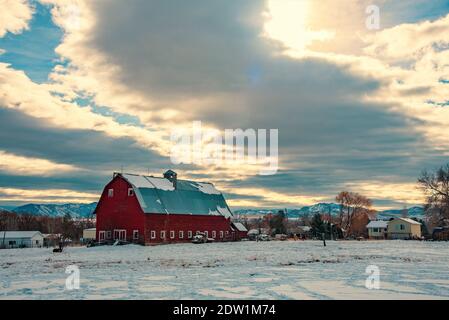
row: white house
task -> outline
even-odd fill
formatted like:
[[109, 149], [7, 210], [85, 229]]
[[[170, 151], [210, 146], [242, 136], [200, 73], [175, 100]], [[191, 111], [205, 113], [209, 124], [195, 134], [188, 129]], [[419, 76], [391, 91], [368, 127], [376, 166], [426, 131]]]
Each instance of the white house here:
[[385, 239], [386, 237], [388, 226], [388, 221], [370, 221], [368, 225], [366, 226], [368, 230], [368, 235], [370, 239]]
[[83, 236], [82, 238], [83, 242], [86, 242], [97, 239], [96, 238], [96, 228], [88, 228], [83, 230]]
[[43, 246], [43, 242], [44, 236], [38, 231], [0, 231], [0, 248], [30, 248], [39, 247], [39, 248]]
[[408, 239], [421, 238], [421, 223], [418, 222], [412, 219], [406, 218], [396, 218], [388, 222], [388, 229], [387, 233], [389, 239]]

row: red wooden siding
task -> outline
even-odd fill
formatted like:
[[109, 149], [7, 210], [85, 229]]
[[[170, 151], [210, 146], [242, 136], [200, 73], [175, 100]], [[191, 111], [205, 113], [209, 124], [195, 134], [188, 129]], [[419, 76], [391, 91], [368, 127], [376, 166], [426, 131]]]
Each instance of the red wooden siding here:
[[[197, 231], [202, 232], [208, 232], [208, 237], [212, 238], [212, 232], [216, 230], [216, 240], [219, 241], [232, 240], [233, 238], [229, 220], [222, 216], [183, 215], [175, 214], [170, 215], [158, 214], [148, 214], [146, 217], [146, 221], [145, 228], [146, 230], [145, 237], [147, 244], [164, 242], [168, 243], [173, 242], [182, 242], [189, 241], [188, 236], [188, 231], [192, 231], [192, 235], [195, 235]], [[183, 231], [185, 236], [181, 240], [179, 236], [179, 231]], [[155, 231], [156, 238], [151, 240], [151, 231]], [[162, 231], [166, 231], [165, 240], [160, 237]], [[171, 230], [175, 232], [175, 238], [171, 239], [170, 234]], [[224, 238], [220, 240], [220, 231], [223, 231]], [[228, 232], [228, 236], [226, 238], [226, 232]]]
[[[135, 195], [128, 196], [128, 190], [132, 186], [126, 181], [120, 177], [116, 177], [105, 187], [96, 210], [96, 224], [97, 240], [99, 240], [99, 231], [111, 231], [113, 236], [113, 231], [116, 230], [122, 229], [126, 230], [126, 240], [131, 241], [133, 240], [133, 231], [138, 230], [142, 242], [144, 241], [143, 236], [144, 234], [145, 216]], [[108, 197], [108, 190], [113, 188], [113, 197]]]

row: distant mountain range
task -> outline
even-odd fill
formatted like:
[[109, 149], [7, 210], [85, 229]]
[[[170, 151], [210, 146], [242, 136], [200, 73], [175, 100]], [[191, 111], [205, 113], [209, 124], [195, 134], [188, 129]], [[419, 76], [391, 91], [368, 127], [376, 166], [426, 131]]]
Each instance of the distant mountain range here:
[[[57, 217], [63, 217], [68, 213], [73, 218], [90, 218], [98, 203], [82, 204], [72, 204], [67, 204], [56, 205], [52, 204], [29, 204], [15, 208], [4, 208], [5, 210], [17, 213]], [[289, 218], [296, 218], [308, 215], [311, 216], [317, 213], [331, 213], [333, 216], [339, 214], [340, 210], [340, 205], [333, 203], [320, 203], [310, 206], [305, 206], [298, 209], [288, 209], [287, 212]], [[267, 209], [260, 208], [256, 209], [244, 209], [234, 210], [234, 213], [240, 215], [256, 215], [273, 214], [277, 213], [279, 209]], [[399, 209], [397, 210], [387, 210], [378, 212], [377, 217], [379, 219], [388, 219], [392, 217], [401, 217], [403, 209]], [[424, 217], [424, 211], [422, 207], [413, 207], [408, 209], [408, 216], [412, 218], [414, 217], [420, 219]]]
[[21, 214], [29, 214], [39, 216], [64, 217], [67, 213], [73, 218], [79, 219], [80, 218], [88, 218], [92, 216], [92, 214], [96, 207], [97, 203], [92, 203], [88, 204], [63, 204], [59, 205], [49, 204], [29, 204], [15, 208], [9, 211]]
[[[320, 203], [310, 206], [305, 206], [299, 209], [288, 209], [287, 214], [289, 218], [296, 218], [308, 215], [311, 216], [317, 213], [329, 213], [333, 215], [339, 214], [340, 210], [340, 205], [333, 203]], [[234, 210], [234, 213], [240, 215], [251, 215], [276, 214], [280, 209], [241, 209], [239, 210]], [[394, 217], [399, 217], [402, 215], [403, 209], [396, 210], [391, 210], [379, 211], [377, 215], [377, 219], [388, 219]], [[412, 207], [408, 209], [408, 215], [411, 219], [414, 217], [420, 219], [424, 217], [424, 209], [421, 207]]]

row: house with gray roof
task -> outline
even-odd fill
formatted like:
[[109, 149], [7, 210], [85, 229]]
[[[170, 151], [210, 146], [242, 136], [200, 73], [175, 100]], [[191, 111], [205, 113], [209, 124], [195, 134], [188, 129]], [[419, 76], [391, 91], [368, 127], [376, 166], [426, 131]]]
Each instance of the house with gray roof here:
[[6, 248], [10, 249], [15, 248], [39, 248], [43, 246], [44, 237], [40, 231], [0, 231], [0, 248]]

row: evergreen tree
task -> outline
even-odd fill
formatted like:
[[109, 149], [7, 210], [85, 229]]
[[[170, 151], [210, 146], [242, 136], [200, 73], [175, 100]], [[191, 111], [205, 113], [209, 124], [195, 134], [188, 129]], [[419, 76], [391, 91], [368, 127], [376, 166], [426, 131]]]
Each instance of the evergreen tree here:
[[424, 220], [420, 219], [418, 219], [414, 217], [414, 218], [411, 219], [414, 220], [420, 223], [421, 223], [421, 235], [424, 236], [429, 236], [430, 234], [428, 230], [427, 226]]
[[74, 223], [73, 223], [71, 215], [68, 213], [66, 213], [63, 218], [62, 225], [62, 235], [63, 239], [67, 239], [70, 238], [70, 240], [73, 236], [73, 233]]
[[322, 233], [325, 233], [326, 229], [325, 225], [322, 219], [320, 214], [316, 213], [312, 218], [311, 223], [311, 231], [313, 236], [317, 237], [321, 237]]
[[285, 214], [283, 210], [280, 210], [269, 222], [269, 224], [273, 234], [285, 234], [287, 233], [287, 229], [285, 223]]

